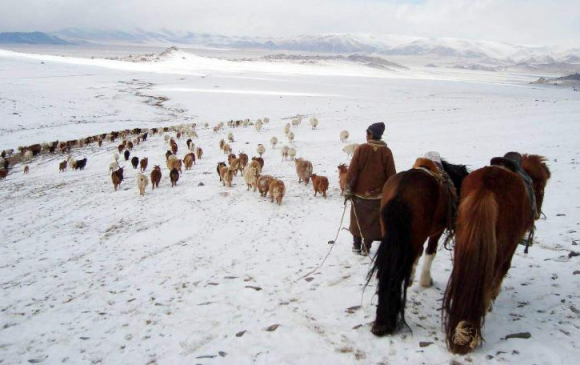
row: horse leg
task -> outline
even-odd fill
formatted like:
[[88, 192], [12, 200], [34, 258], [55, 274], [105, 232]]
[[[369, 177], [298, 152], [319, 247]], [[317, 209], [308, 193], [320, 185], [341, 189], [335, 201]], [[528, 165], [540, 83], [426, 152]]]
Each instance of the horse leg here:
[[430, 287], [434, 284], [431, 275], [431, 270], [432, 264], [436, 254], [437, 249], [438, 241], [442, 234], [438, 234], [440, 235], [433, 236], [429, 238], [427, 249], [426, 248], [424, 262], [422, 268], [422, 272], [420, 277], [419, 284], [424, 287]]

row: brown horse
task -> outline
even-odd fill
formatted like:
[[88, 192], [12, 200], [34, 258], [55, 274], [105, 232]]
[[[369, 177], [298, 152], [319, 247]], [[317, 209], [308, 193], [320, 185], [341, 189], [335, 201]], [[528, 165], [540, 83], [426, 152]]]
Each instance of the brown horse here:
[[464, 165], [452, 165], [442, 160], [443, 168], [452, 182], [448, 182], [431, 160], [421, 158], [417, 160], [413, 169], [399, 173], [391, 177], [383, 187], [381, 203], [381, 222], [383, 237], [367, 279], [367, 285], [376, 271], [378, 280], [378, 304], [375, 321], [371, 330], [374, 335], [381, 336], [394, 333], [403, 326], [407, 326], [404, 315], [406, 301], [407, 289], [412, 283], [417, 262], [422, 254], [425, 241], [429, 238], [423, 270], [420, 280], [421, 285], [427, 287], [432, 285], [430, 270], [436, 252], [438, 241], [445, 230], [453, 226], [453, 213], [457, 204], [457, 197], [463, 180], [469, 173]]
[[543, 157], [535, 155], [523, 155], [522, 160], [522, 168], [531, 178], [533, 183], [537, 215], [533, 215], [532, 196], [528, 194], [523, 178], [518, 174], [500, 166], [489, 166], [474, 171], [465, 179], [458, 212], [454, 253], [454, 265], [444, 297], [443, 308], [443, 317], [448, 349], [454, 353], [465, 354], [477, 347], [482, 339], [481, 332], [486, 313], [499, 294], [502, 281], [509, 270], [513, 254], [527, 231], [533, 229], [534, 218], [539, 218], [543, 201], [544, 191], [550, 172]]

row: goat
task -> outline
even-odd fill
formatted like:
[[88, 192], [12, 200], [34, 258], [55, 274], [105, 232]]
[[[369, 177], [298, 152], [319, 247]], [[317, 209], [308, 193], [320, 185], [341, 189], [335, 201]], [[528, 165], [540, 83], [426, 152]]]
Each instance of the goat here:
[[25, 165], [24, 168], [23, 172], [24, 174], [28, 174], [30, 169], [29, 170], [29, 165]]
[[140, 164], [140, 168], [141, 172], [143, 172], [147, 169], [148, 163], [148, 157], [141, 159]]
[[139, 158], [136, 156], [135, 156], [131, 159], [131, 163], [134, 169], [137, 169], [139, 165]]
[[299, 182], [300, 184], [303, 180], [307, 186], [308, 184], [313, 171], [313, 167], [311, 162], [300, 158], [295, 160], [296, 170], [297, 174], [299, 178]]
[[159, 165], [155, 165], [153, 170], [150, 175], [152, 185], [152, 189], [157, 188], [159, 187], [159, 183], [161, 180], [162, 175], [160, 166]]
[[113, 172], [112, 172], [111, 176], [114, 187], [114, 189], [116, 192], [118, 188], [123, 180], [123, 169], [122, 167], [117, 170]]
[[76, 169], [84, 170], [85, 166], [86, 168], [87, 158], [85, 158], [81, 160], [76, 160], [74, 169], [75, 168]]
[[177, 168], [172, 168], [170, 172], [170, 176], [171, 184], [172, 187], [176, 186], [177, 182], [179, 179], [179, 172]]
[[218, 162], [217, 167], [217, 174], [219, 175], [220, 181], [220, 182], [222, 181], [221, 170], [222, 167], [226, 167], [226, 163], [224, 162]]
[[258, 178], [258, 190], [260, 193], [261, 197], [266, 197], [269, 190], [270, 184], [270, 182], [274, 179], [272, 176], [268, 175], [263, 175]]
[[270, 201], [273, 202], [276, 200], [277, 204], [280, 205], [285, 194], [285, 187], [284, 182], [278, 179], [274, 179], [270, 182], [269, 187]]
[[59, 163], [59, 172], [65, 172], [67, 168], [67, 162], [66, 160]]
[[124, 155], [125, 161], [128, 161], [130, 156], [130, 152], [129, 150], [125, 150]]
[[138, 188], [141, 196], [144, 196], [145, 194], [145, 190], [148, 184], [148, 180], [149, 181], [146, 176], [141, 173], [137, 173], [137, 177], [136, 179]]
[[195, 164], [195, 154], [193, 153], [189, 153], [184, 157], [183, 161], [185, 166], [186, 171], [187, 170], [191, 169], [192, 165]]
[[324, 176], [319, 176], [315, 174], [312, 174], [311, 177], [313, 184], [315, 195], [316, 197], [317, 193], [321, 193], [325, 199], [327, 197], [326, 194], [329, 184], [328, 178]]
[[344, 195], [344, 192], [346, 188], [346, 179], [348, 171], [348, 167], [344, 164], [340, 164], [338, 167], [339, 175], [339, 184], [341, 191], [341, 195]]
[[259, 176], [259, 172], [256, 168], [249, 165], [244, 169], [243, 174], [244, 181], [246, 182], [248, 192], [251, 188], [253, 188], [254, 193], [255, 192], [257, 188], [257, 184]]

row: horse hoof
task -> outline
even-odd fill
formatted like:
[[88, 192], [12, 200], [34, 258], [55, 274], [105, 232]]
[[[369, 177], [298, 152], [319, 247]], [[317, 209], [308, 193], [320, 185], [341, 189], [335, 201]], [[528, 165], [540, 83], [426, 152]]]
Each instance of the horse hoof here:
[[386, 325], [379, 325], [375, 323], [372, 327], [371, 330], [372, 333], [376, 336], [381, 337], [388, 334], [389, 332]]

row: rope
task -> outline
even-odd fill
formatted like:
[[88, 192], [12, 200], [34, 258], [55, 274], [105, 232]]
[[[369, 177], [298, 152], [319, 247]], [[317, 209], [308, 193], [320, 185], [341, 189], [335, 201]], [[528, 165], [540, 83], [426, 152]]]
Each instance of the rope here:
[[321, 263], [312, 270], [306, 274], [295, 280], [295, 282], [296, 282], [307, 277], [322, 267], [325, 262], [330, 255], [335, 245], [334, 244], [338, 238], [338, 237], [340, 233], [344, 218], [347, 206], [346, 202], [345, 200], [344, 207], [338, 230], [334, 241], [332, 241], [333, 243], [328, 252], [324, 258]]

